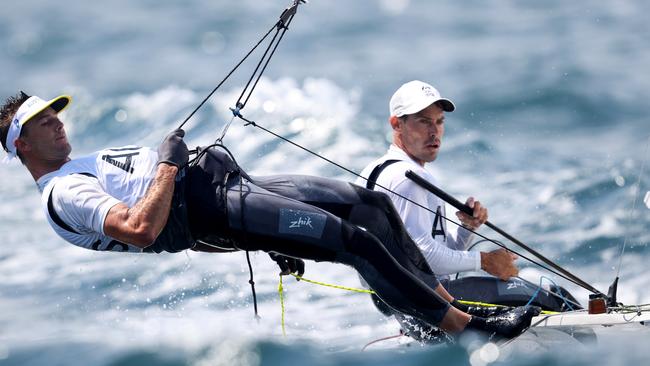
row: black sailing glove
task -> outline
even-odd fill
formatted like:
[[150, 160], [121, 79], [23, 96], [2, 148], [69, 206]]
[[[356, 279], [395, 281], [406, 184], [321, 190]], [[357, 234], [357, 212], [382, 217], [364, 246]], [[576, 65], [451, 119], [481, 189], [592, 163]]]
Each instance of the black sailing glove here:
[[166, 163], [174, 165], [180, 169], [188, 163], [189, 159], [189, 151], [183, 139], [185, 133], [183, 129], [178, 129], [168, 134], [158, 148], [158, 163]]
[[305, 271], [305, 264], [303, 260], [297, 258], [289, 257], [273, 252], [269, 252], [269, 257], [277, 263], [281, 270], [280, 275], [288, 275], [292, 273], [297, 273], [298, 276], [302, 276]]

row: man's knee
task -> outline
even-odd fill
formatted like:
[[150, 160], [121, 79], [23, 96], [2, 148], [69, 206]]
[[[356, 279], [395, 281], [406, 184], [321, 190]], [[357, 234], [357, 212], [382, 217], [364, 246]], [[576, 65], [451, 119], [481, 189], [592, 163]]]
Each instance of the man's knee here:
[[359, 188], [358, 193], [361, 198], [362, 202], [366, 204], [374, 207], [379, 209], [383, 212], [389, 212], [393, 204], [390, 198], [386, 193], [378, 191], [370, 190], [363, 188]]
[[342, 228], [342, 235], [344, 247], [346, 252], [354, 256], [359, 257], [369, 262], [375, 262], [384, 260], [390, 256], [383, 244], [377, 237], [370, 232], [353, 225], [344, 225]]

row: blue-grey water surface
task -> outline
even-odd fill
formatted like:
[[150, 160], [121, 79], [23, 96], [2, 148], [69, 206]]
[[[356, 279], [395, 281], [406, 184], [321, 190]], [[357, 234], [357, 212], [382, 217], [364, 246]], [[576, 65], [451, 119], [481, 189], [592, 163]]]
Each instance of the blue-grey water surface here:
[[[650, 28], [647, 21], [650, 5], [647, 1], [520, 1], [312, 0], [300, 9], [243, 115], [357, 172], [386, 149], [389, 140], [388, 99], [399, 84], [415, 78], [430, 82], [456, 103], [458, 111], [448, 114], [442, 152], [432, 167], [442, 186], [462, 199], [473, 194], [490, 209], [490, 220], [604, 291], [616, 275], [622, 243], [628, 238], [620, 273], [619, 301], [629, 304], [649, 303], [650, 213], [641, 200], [650, 187], [648, 160], [650, 80]], [[367, 342], [399, 333], [397, 323], [378, 314], [366, 296], [285, 279], [286, 338], [282, 334], [277, 268], [264, 253], [252, 254], [261, 319], [255, 321], [244, 254], [132, 255], [86, 251], [62, 242], [47, 225], [33, 179], [19, 164], [1, 166], [0, 247], [0, 365], [281, 365], [300, 362], [317, 365], [541, 364], [647, 364], [647, 339], [632, 332], [594, 346], [555, 345], [532, 352], [503, 353], [483, 358], [476, 343], [460, 342], [453, 346], [373, 347], [371, 351], [360, 351]], [[76, 157], [102, 147], [134, 144], [155, 145], [193, 109], [276, 20], [288, 1], [56, 1], [8, 1], [0, 14], [0, 97], [5, 98], [21, 90], [47, 98], [67, 92], [75, 101], [63, 115]], [[302, 173], [352, 180], [353, 176], [262, 131], [235, 120], [224, 141], [245, 169], [256, 174]], [[216, 139], [254, 65], [249, 61], [186, 126], [188, 145], [196, 146]], [[306, 278], [353, 287], [359, 286], [355, 272], [341, 265], [308, 262]], [[588, 292], [520, 260], [522, 276], [538, 284], [542, 275], [568, 288], [584, 304]], [[481, 233], [501, 240], [485, 227]]]

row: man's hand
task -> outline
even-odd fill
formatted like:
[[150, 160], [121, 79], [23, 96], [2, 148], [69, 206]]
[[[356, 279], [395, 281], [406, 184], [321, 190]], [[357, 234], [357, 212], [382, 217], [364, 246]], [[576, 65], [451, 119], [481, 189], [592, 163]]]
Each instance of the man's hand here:
[[303, 260], [296, 258], [289, 257], [273, 252], [269, 252], [270, 258], [276, 262], [279, 266], [281, 270], [280, 275], [288, 275], [292, 273], [297, 273], [298, 276], [302, 276], [305, 271], [305, 264]]
[[165, 137], [158, 149], [158, 163], [166, 163], [175, 166], [180, 169], [188, 163], [189, 159], [189, 151], [183, 139], [185, 132], [181, 129], [177, 129]]
[[518, 270], [514, 262], [518, 257], [514, 254], [504, 249], [500, 249], [490, 252], [481, 252], [481, 268], [487, 272], [495, 276], [504, 281], [507, 281], [510, 277], [518, 276]]
[[475, 201], [473, 197], [469, 197], [466, 202], [466, 205], [473, 209], [473, 216], [470, 216], [460, 211], [456, 212], [457, 217], [461, 222], [463, 226], [469, 229], [474, 230], [478, 229], [478, 227], [487, 221], [488, 217], [488, 213], [487, 208], [483, 207], [479, 201]]

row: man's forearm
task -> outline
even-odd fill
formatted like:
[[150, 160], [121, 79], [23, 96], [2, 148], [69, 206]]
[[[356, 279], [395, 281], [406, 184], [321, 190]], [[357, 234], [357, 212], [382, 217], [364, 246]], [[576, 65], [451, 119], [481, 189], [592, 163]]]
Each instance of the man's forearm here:
[[129, 209], [129, 215], [133, 220], [145, 223], [151, 226], [151, 231], [155, 232], [154, 240], [163, 229], [167, 221], [169, 215], [174, 189], [176, 175], [178, 171], [178, 167], [163, 163], [158, 165], [156, 175], [153, 180], [144, 197], [137, 202], [136, 205]]
[[110, 209], [104, 224], [105, 234], [118, 240], [144, 248], [152, 244], [165, 226], [169, 215], [174, 190], [175, 180], [178, 168], [173, 165], [162, 163], [157, 166], [156, 174], [146, 193], [133, 207], [129, 207], [124, 204], [119, 204]]
[[455, 250], [434, 241], [427, 232], [415, 239], [427, 262], [436, 275], [446, 275], [459, 272], [480, 270], [480, 254], [477, 252], [470, 252], [463, 250]]

